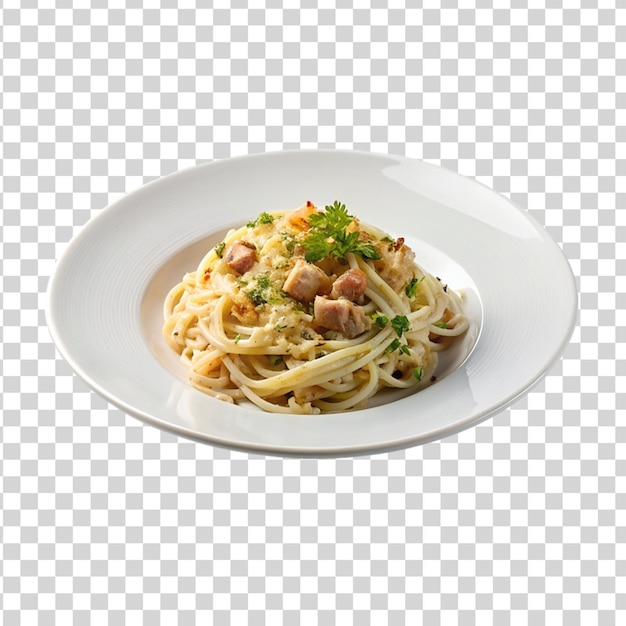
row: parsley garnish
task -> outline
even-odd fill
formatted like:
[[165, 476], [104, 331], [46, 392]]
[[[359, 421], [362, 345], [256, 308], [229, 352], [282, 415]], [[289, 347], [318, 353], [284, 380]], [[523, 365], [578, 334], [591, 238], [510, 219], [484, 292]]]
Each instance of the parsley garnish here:
[[257, 287], [263, 290], [269, 289], [271, 286], [271, 282], [268, 275], [263, 274], [256, 277]]
[[408, 318], [405, 316], [396, 316], [391, 320], [391, 324], [399, 338], [394, 338], [394, 339], [385, 351], [385, 355], [399, 349], [404, 354], [409, 354], [410, 352], [408, 346], [399, 340], [403, 333], [410, 330], [410, 324]]
[[391, 320], [391, 324], [394, 329], [399, 337], [401, 337], [403, 333], [410, 330], [410, 322], [406, 316], [396, 316]]
[[290, 233], [286, 232], [282, 232], [281, 235], [286, 251], [290, 254], [292, 254], [295, 248], [296, 242], [295, 237]]
[[380, 255], [373, 245], [360, 240], [360, 231], [347, 232], [346, 228], [354, 221], [354, 216], [348, 214], [345, 205], [335, 201], [332, 206], [327, 205], [324, 212], [313, 213], [308, 220], [311, 227], [308, 237], [302, 242], [305, 249], [305, 260], [309, 262], [317, 262], [330, 255], [340, 259], [345, 259], [348, 253], [354, 253], [366, 259], [380, 259]]
[[217, 244], [214, 249], [216, 253], [219, 258], [222, 258], [225, 246], [225, 242], [220, 242], [222, 243]]
[[400, 347], [401, 343], [400, 342], [397, 338], [394, 338], [394, 339], [385, 350], [384, 354], [388, 354], [396, 350]]
[[266, 212], [262, 212], [256, 219], [247, 223], [247, 227], [253, 228], [259, 224], [269, 224], [273, 222], [277, 217], [273, 216]]
[[445, 322], [441, 322], [433, 325], [439, 328], [445, 329], [447, 327], [447, 323]]
[[266, 304], [267, 300], [263, 293], [257, 289], [253, 289], [255, 290], [250, 290], [246, 292], [247, 297], [248, 296], [255, 306], [258, 306], [262, 304]]
[[260, 275], [256, 277], [256, 287], [245, 292], [255, 306], [267, 303], [270, 297], [268, 292], [272, 286], [268, 275]]
[[420, 366], [413, 370], [413, 376], [419, 381], [421, 381], [423, 377], [423, 368], [424, 367]]
[[424, 278], [424, 275], [419, 279], [413, 277], [407, 286], [406, 285], [405, 292], [410, 299], [414, 298], [417, 292], [417, 288], [419, 284]]
[[406, 344], [402, 344], [398, 338], [394, 338], [393, 340], [385, 350], [384, 354], [388, 354], [396, 350], [400, 350], [402, 353], [407, 355], [410, 354], [409, 348]]
[[277, 290], [272, 284], [268, 274], [260, 274], [254, 277], [255, 282], [252, 288], [244, 292], [248, 296], [255, 306], [270, 303], [276, 303], [281, 301], [282, 293]]
[[[398, 338], [402, 337], [403, 333], [410, 331], [410, 322], [406, 316], [402, 315], [403, 316], [396, 316], [391, 319], [391, 326], [396, 332]], [[381, 313], [375, 312], [370, 316], [373, 322], [383, 329], [389, 321], [387, 317]], [[387, 350], [389, 352], [398, 349], [401, 345], [397, 338], [396, 338]], [[408, 354], [408, 349], [406, 350], [402, 349], [402, 352]]]
[[388, 321], [388, 318], [384, 315], [377, 312], [375, 312], [375, 313], [371, 315], [371, 319], [380, 327], [383, 328], [387, 325]]

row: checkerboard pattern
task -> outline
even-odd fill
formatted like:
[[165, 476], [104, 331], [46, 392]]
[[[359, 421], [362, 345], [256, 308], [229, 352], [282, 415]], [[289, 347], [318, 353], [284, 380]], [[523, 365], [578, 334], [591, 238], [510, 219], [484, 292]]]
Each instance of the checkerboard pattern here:
[[[0, 624], [237, 624], [292, 624], [613, 625], [626, 624], [626, 247], [626, 9], [613, 2], [521, 3], [382, 2], [138, 2], [81, 3], [6, 0], [1, 11], [1, 347]], [[198, 445], [138, 423], [89, 391], [54, 350], [45, 322], [46, 287], [56, 260], [77, 230], [111, 201], [153, 179], [193, 164], [242, 154], [292, 148], [343, 148], [400, 154], [440, 164], [485, 183], [522, 205], [547, 228], [570, 260], [580, 291], [580, 322], [563, 357], [539, 386], [497, 417], [449, 439], [400, 452], [353, 459], [309, 460], [269, 458]]]

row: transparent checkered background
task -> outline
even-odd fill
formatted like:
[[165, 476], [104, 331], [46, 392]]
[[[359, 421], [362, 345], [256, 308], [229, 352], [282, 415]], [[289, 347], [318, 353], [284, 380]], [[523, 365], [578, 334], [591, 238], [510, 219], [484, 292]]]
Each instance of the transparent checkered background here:
[[[93, 2], [91, 8], [66, 1], [5, 0], [1, 13], [2, 383], [0, 563], [1, 624], [285, 624], [606, 625], [626, 623], [626, 483], [625, 368], [626, 10], [610, 2], [512, 2], [510, 8], [494, 8], [490, 2], [336, 2], [229, 2]], [[185, 441], [136, 422], [89, 391], [56, 353], [45, 324], [46, 287], [55, 262], [74, 233], [107, 204], [152, 179], [200, 162], [269, 150], [319, 147], [350, 148], [405, 155], [444, 165], [487, 184], [526, 207], [547, 228], [569, 258], [580, 289], [580, 323], [562, 360], [534, 391], [497, 417], [447, 440], [391, 454], [340, 460], [284, 460], [228, 451]]]

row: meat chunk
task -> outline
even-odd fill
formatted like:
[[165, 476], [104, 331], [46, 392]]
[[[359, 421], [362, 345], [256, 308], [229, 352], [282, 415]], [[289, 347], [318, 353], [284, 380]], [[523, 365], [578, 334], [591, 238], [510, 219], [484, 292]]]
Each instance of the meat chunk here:
[[253, 245], [243, 241], [236, 241], [228, 248], [225, 254], [225, 262], [234, 270], [240, 274], [242, 274], [250, 270], [256, 261], [256, 250]]
[[333, 284], [330, 296], [334, 299], [345, 298], [355, 303], [360, 301], [367, 288], [367, 276], [361, 269], [349, 269], [335, 280]]
[[313, 203], [308, 201], [297, 209], [287, 214], [282, 218], [281, 225], [300, 231], [307, 231], [310, 227], [308, 220], [312, 214], [317, 212], [317, 209]]
[[383, 246], [378, 250], [381, 254], [381, 259], [375, 261], [374, 265], [377, 272], [396, 292], [400, 292], [413, 277], [414, 265], [414, 252], [404, 242], [404, 238], [398, 238], [394, 243], [388, 246]]
[[365, 315], [363, 308], [346, 299], [333, 300], [320, 296], [316, 296], [314, 303], [314, 318], [316, 323], [323, 327], [340, 333], [350, 339], [356, 337], [366, 331], [369, 327], [368, 321]]
[[330, 291], [331, 285], [331, 279], [318, 267], [301, 259], [298, 259], [288, 276], [283, 286], [283, 290], [291, 297], [303, 303], [309, 303], [319, 294], [326, 294]]

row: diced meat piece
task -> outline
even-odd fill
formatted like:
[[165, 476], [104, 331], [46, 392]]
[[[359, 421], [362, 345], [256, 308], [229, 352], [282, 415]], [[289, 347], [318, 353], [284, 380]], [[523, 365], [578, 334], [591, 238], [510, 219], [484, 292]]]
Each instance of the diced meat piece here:
[[367, 276], [361, 269], [350, 269], [342, 274], [334, 281], [330, 296], [334, 299], [345, 298], [353, 302], [359, 302], [367, 288]]
[[236, 241], [228, 248], [225, 254], [225, 262], [234, 270], [240, 274], [242, 274], [250, 270], [256, 261], [256, 249], [252, 245], [242, 241]]
[[283, 290], [291, 297], [301, 302], [306, 303], [313, 301], [316, 295], [321, 294], [326, 294], [330, 291], [331, 285], [331, 279], [318, 267], [301, 259], [298, 259], [288, 276], [283, 286]]
[[377, 249], [381, 255], [381, 259], [376, 261], [374, 265], [377, 272], [396, 292], [400, 292], [410, 281], [414, 274], [414, 252], [404, 242], [404, 238], [399, 238], [392, 244], [388, 246], [381, 246]]
[[308, 220], [311, 215], [317, 211], [317, 209], [313, 203], [308, 200], [306, 203], [297, 209], [285, 215], [282, 219], [282, 225], [285, 225], [299, 231], [307, 231], [310, 227]]
[[314, 303], [314, 318], [316, 323], [323, 327], [340, 333], [350, 339], [356, 337], [366, 331], [369, 327], [363, 308], [346, 299], [335, 300], [331, 300], [325, 297], [317, 296]]

